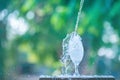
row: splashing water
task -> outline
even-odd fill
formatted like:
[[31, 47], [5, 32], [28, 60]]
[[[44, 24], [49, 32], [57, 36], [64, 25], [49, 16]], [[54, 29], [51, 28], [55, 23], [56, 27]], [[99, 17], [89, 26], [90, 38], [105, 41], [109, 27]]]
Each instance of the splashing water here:
[[73, 64], [74, 62], [75, 68], [75, 74], [73, 75], [79, 75], [78, 68], [79, 63], [81, 62], [83, 57], [84, 51], [82, 43], [81, 39], [82, 40], [80, 36], [77, 34], [77, 30], [80, 18], [81, 14], [82, 7], [84, 2], [84, 0], [81, 0], [80, 5], [79, 11], [78, 14], [76, 23], [75, 27], [75, 31], [71, 32], [73, 33], [67, 34], [67, 35], [63, 40], [62, 46], [63, 48], [63, 55], [62, 59], [64, 64], [65, 70], [65, 74], [67, 74], [67, 67], [70, 65], [66, 62], [72, 60]]

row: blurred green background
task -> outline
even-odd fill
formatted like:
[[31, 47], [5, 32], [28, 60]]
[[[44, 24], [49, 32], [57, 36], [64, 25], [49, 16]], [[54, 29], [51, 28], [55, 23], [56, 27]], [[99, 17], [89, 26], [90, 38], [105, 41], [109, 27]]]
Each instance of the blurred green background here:
[[[62, 56], [62, 41], [65, 37], [67, 33], [71, 33], [74, 29], [79, 8], [79, 6], [80, 0], [0, 0], [0, 80], [14, 80], [15, 75], [16, 76], [25, 75], [40, 75], [44, 74], [46, 75], [50, 75], [54, 74], [55, 75], [59, 74], [60, 69], [61, 65], [59, 61], [60, 57], [61, 54]], [[120, 0], [85, 0], [82, 11], [78, 32], [81, 35], [85, 51], [85, 55], [83, 60], [79, 68], [80, 73], [86, 75], [112, 75], [116, 77], [118, 79], [120, 79]]]

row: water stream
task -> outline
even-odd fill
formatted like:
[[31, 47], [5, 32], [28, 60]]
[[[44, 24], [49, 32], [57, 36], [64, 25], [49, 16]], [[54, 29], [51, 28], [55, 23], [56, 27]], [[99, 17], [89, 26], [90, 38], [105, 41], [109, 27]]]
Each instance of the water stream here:
[[75, 31], [77, 31], [79, 22], [80, 21], [81, 13], [84, 1], [85, 0], [81, 0], [80, 3], [79, 11], [78, 14], [75, 27]]

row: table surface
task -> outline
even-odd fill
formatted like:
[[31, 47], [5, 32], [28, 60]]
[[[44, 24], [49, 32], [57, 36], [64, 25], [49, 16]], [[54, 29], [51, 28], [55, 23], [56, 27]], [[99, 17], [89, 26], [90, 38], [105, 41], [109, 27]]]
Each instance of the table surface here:
[[97, 76], [99, 75], [89, 76], [82, 75], [80, 76], [40, 76], [39, 80], [114, 80], [116, 79], [112, 76], [106, 76], [108, 75], [104, 76]]

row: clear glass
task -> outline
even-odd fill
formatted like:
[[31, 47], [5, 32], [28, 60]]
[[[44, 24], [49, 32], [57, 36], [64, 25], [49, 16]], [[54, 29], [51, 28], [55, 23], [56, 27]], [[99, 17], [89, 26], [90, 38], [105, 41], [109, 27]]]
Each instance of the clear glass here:
[[74, 75], [76, 76], [80, 75], [78, 69], [79, 64], [82, 60], [84, 53], [84, 51], [82, 43], [81, 38], [76, 32], [73, 32], [69, 35], [71, 35], [69, 42], [68, 50], [68, 54], [69, 54], [71, 59], [75, 66], [75, 71]]
[[67, 74], [67, 68], [69, 65], [68, 64], [69, 60], [72, 60], [73, 64], [74, 62], [75, 67], [75, 71], [74, 75], [79, 75], [78, 67], [80, 62], [82, 61], [84, 50], [83, 51], [83, 46], [81, 40], [81, 38], [75, 31], [73, 32], [72, 33], [67, 35], [63, 40], [62, 47], [63, 45], [63, 55], [62, 59], [64, 62], [65, 70], [65, 74]]

